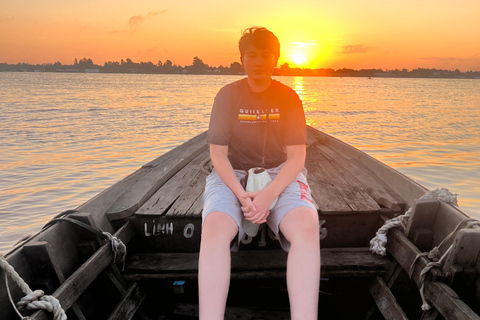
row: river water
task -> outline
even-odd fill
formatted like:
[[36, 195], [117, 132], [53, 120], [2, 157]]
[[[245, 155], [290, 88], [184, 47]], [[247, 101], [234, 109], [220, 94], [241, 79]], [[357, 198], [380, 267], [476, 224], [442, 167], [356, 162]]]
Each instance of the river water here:
[[[0, 73], [0, 251], [7, 252], [22, 236], [35, 233], [55, 215], [69, 209], [73, 209], [144, 164], [207, 129], [211, 106], [216, 92], [224, 85], [242, 77], [236, 76], [157, 75], [127, 74], [4, 73]], [[411, 79], [300, 77], [277, 77], [276, 79], [292, 87], [302, 99], [308, 124], [350, 144], [393, 167], [430, 189], [445, 187], [457, 194], [460, 208], [473, 217], [480, 219], [480, 79]]]

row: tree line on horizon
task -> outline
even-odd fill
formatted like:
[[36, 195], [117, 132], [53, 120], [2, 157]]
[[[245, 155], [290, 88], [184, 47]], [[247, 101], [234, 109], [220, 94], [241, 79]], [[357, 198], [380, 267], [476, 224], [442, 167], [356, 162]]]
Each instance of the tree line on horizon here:
[[[195, 56], [191, 65], [182, 66], [174, 64], [171, 60], [159, 61], [156, 63], [150, 62], [134, 62], [128, 58], [126, 60], [105, 62], [103, 66], [95, 64], [90, 58], [84, 58], [79, 60], [75, 59], [73, 65], [64, 65], [59, 62], [42, 64], [34, 64], [20, 63], [14, 64], [0, 63], [0, 72], [90, 72], [115, 73], [169, 74], [203, 74], [236, 75], [245, 74], [243, 67], [239, 62], [234, 62], [227, 66], [220, 65], [219, 67], [210, 66], [202, 61], [198, 56]], [[411, 70], [403, 69], [388, 70], [378, 69], [364, 69], [358, 70], [346, 68], [339, 69], [325, 68], [314, 69], [306, 68], [291, 68], [288, 63], [284, 63], [279, 67], [274, 70], [274, 75], [285, 76], [319, 76], [362, 77], [402, 77], [425, 78], [473, 78], [480, 79], [480, 71], [472, 71], [462, 72], [457, 69], [453, 71], [449, 70], [437, 69], [419, 68]]]

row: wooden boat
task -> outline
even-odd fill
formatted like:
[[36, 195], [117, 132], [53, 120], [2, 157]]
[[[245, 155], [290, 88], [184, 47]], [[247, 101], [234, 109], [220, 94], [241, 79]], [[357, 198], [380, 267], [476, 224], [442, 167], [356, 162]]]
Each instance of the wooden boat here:
[[[480, 232], [477, 225], [466, 228], [469, 217], [453, 206], [438, 200], [417, 200], [428, 190], [405, 176], [358, 150], [324, 133], [309, 127], [306, 169], [321, 222], [321, 251], [322, 261], [320, 303], [321, 319], [479, 319], [480, 305]], [[40, 289], [57, 298], [70, 319], [194, 319], [197, 313], [197, 265], [201, 228], [202, 195], [209, 164], [209, 150], [204, 132], [147, 164], [73, 211], [57, 217], [40, 232], [15, 248], [4, 257], [32, 290]], [[286, 255], [268, 230], [263, 226], [256, 238], [243, 238], [239, 252], [232, 253], [232, 280], [225, 319], [289, 319], [285, 276]], [[404, 214], [408, 210], [412, 212], [406, 230], [395, 228], [388, 231], [387, 256], [380, 256], [370, 252], [369, 243], [381, 226], [390, 218]], [[9, 291], [6, 287], [4, 272], [0, 270], [0, 319], [10, 320], [18, 317], [9, 299], [8, 290], [14, 302], [25, 296], [9, 276]], [[111, 243], [102, 232], [112, 233], [127, 245], [127, 254], [124, 270], [122, 263], [114, 260]], [[424, 275], [422, 271], [432, 261], [420, 252], [428, 252], [439, 244], [438, 253], [444, 261]], [[420, 287], [432, 309], [421, 311]], [[33, 312], [32, 319], [52, 319], [48, 311]]]

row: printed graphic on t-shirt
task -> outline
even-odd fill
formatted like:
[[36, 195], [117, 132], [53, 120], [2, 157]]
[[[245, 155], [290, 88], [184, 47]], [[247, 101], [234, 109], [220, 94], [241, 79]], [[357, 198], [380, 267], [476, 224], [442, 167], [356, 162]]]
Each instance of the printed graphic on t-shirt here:
[[243, 123], [254, 123], [265, 122], [268, 118], [269, 122], [277, 122], [280, 118], [279, 108], [272, 108], [270, 109], [239, 109], [238, 120]]
[[296, 181], [298, 182], [300, 189], [301, 195], [301, 199], [313, 204], [313, 200], [312, 200], [308, 191], [308, 185], [298, 180]]

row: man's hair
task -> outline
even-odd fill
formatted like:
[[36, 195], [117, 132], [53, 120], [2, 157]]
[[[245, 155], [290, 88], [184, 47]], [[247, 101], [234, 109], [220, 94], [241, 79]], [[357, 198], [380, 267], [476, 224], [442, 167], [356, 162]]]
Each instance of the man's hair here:
[[243, 61], [243, 57], [248, 47], [252, 45], [258, 49], [264, 50], [265, 49], [270, 50], [275, 56], [277, 60], [280, 55], [280, 44], [277, 37], [273, 33], [267, 29], [263, 27], [250, 27], [244, 31], [242, 36], [239, 42], [239, 49], [242, 61]]

